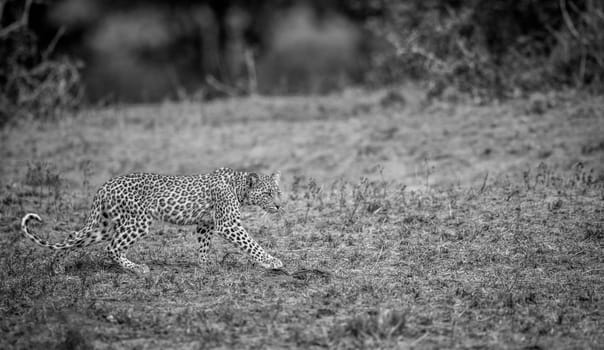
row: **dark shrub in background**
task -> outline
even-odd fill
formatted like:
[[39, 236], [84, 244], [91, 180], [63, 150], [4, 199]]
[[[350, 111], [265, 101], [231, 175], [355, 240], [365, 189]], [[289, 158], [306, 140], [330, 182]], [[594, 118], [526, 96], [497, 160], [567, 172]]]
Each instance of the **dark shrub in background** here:
[[602, 91], [604, 79], [604, 2], [596, 0], [524, 0], [510, 1], [446, 0], [402, 1], [386, 0], [382, 17], [368, 20], [368, 27], [379, 37], [384, 39], [389, 47], [373, 52], [372, 67], [368, 78], [377, 82], [398, 81], [408, 77], [433, 80], [436, 95], [445, 86], [452, 85], [465, 92], [489, 96], [505, 97], [516, 92], [553, 89], [568, 86]]
[[430, 83], [429, 96], [438, 96], [447, 88], [488, 99], [521, 95], [527, 92], [572, 87], [602, 92], [604, 77], [604, 2], [597, 0], [442, 0], [333, 0], [276, 0], [272, 1], [214, 0], [137, 1], [65, 0], [49, 2], [10, 0], [0, 4], [0, 121], [20, 115], [47, 116], [78, 104], [82, 98], [82, 87], [86, 86], [88, 102], [117, 101], [140, 102], [186, 98], [203, 99], [252, 93], [278, 94], [325, 93], [357, 84], [376, 86], [401, 83], [411, 79]]
[[0, 2], [0, 126], [12, 119], [53, 117], [60, 113], [76, 106], [80, 103], [83, 91], [80, 82], [80, 74], [76, 60], [58, 56], [51, 57], [62, 31], [56, 31], [54, 38], [43, 47], [39, 43], [37, 34], [31, 29], [32, 15], [39, 5], [30, 0]]

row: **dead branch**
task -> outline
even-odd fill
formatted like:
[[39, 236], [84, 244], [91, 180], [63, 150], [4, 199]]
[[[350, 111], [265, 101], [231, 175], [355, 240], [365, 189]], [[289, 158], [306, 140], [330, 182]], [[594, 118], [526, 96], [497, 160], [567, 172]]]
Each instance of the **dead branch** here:
[[[34, 0], [26, 0], [23, 12], [19, 19], [3, 28], [0, 29], [0, 39], [8, 37], [11, 33], [20, 29], [27, 26], [29, 22], [29, 16], [31, 5]], [[0, 19], [6, 2], [2, 0], [0, 8]]]
[[237, 90], [219, 81], [214, 77], [212, 75], [208, 75], [206, 78], [206, 82], [216, 90], [230, 96], [237, 96], [238, 94]]
[[245, 60], [248, 76], [248, 92], [251, 96], [257, 94], [257, 86], [258, 88], [257, 77], [256, 66], [252, 49], [247, 48], [244, 54]]
[[566, 0], [559, 0], [560, 4], [560, 7], [563, 18], [568, 29], [571, 34], [575, 39], [583, 44], [585, 44], [583, 39], [571, 19], [566, 6]]
[[42, 56], [45, 61], [51, 55], [55, 48], [59, 40], [63, 35], [65, 32], [65, 28], [63, 25], [58, 31], [42, 55]]

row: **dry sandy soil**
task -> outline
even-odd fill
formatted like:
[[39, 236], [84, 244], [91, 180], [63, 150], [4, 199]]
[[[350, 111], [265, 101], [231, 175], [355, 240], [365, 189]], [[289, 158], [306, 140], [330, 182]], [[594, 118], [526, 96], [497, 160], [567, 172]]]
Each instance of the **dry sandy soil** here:
[[[576, 93], [543, 94], [524, 99], [479, 105], [463, 101], [421, 101], [421, 92], [403, 88], [373, 92], [354, 90], [327, 97], [254, 97], [205, 103], [189, 102], [87, 109], [55, 122], [32, 122], [1, 129], [0, 206], [0, 348], [179, 348], [533, 348], [598, 348], [604, 346], [604, 214], [604, 98]], [[102, 246], [81, 249], [67, 257], [65, 274], [52, 274], [52, 253], [32, 245], [19, 234], [19, 218], [26, 212], [39, 212], [45, 223], [35, 228], [42, 236], [58, 241], [82, 223], [96, 188], [112, 176], [135, 171], [186, 174], [204, 172], [223, 166], [262, 172], [281, 170], [287, 213], [281, 217], [267, 217], [255, 209], [245, 210], [244, 223], [259, 243], [286, 263], [284, 271], [264, 271], [218, 237], [213, 241], [212, 264], [198, 266], [192, 228], [157, 224], [150, 236], [137, 243], [129, 253], [131, 260], [148, 263], [152, 271], [145, 277], [121, 271], [105, 258]]]

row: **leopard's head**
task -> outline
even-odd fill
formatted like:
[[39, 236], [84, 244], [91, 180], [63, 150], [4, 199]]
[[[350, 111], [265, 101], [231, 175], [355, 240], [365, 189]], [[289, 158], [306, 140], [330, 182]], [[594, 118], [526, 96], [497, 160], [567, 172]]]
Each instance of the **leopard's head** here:
[[280, 181], [280, 173], [278, 172], [268, 175], [252, 173], [247, 174], [247, 184], [248, 188], [247, 199], [249, 205], [255, 205], [259, 206], [267, 212], [270, 213], [277, 213], [282, 212], [281, 204], [280, 201], [282, 193], [279, 187]]

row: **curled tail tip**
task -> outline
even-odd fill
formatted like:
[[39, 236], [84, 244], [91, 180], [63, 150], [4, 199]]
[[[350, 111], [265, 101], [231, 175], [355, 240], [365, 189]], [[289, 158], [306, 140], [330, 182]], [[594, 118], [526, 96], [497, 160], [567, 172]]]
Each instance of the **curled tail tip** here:
[[39, 215], [38, 215], [34, 213], [30, 213], [26, 214], [25, 218], [29, 219], [33, 219], [37, 221], [39, 221], [41, 222], [42, 220]]
[[21, 222], [22, 226], [24, 226], [32, 219], [39, 222], [42, 222], [41, 217], [34, 213], [28, 213], [23, 217]]

